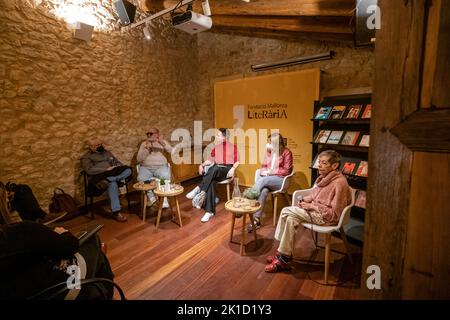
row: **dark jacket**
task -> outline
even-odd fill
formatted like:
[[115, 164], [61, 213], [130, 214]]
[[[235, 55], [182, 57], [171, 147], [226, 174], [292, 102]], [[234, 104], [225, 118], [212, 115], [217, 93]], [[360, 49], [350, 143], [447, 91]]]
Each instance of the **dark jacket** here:
[[70, 259], [77, 251], [79, 247], [79, 242], [77, 238], [68, 232], [61, 234], [56, 233], [45, 226], [35, 222], [28, 221], [0, 226], [0, 300], [9, 299], [24, 299], [31, 296], [36, 293], [57, 283], [67, 280], [68, 274], [55, 268], [56, 265], [63, 259]]

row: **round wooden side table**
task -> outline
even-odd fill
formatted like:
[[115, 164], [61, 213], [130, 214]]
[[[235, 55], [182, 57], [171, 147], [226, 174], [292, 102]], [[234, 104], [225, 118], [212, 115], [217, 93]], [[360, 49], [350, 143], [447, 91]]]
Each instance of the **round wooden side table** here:
[[224, 208], [232, 213], [232, 219], [230, 240], [233, 244], [233, 237], [235, 222], [236, 217], [242, 216], [243, 221], [242, 222], [242, 229], [240, 247], [240, 255], [244, 255], [244, 245], [246, 230], [245, 231], [246, 222], [246, 218], [248, 214], [253, 228], [253, 232], [255, 241], [257, 240], [256, 230], [253, 219], [253, 214], [261, 209], [261, 205], [257, 202], [256, 206], [251, 206], [247, 204], [248, 200], [243, 198], [239, 198], [241, 206], [235, 208], [232, 200], [227, 201]]
[[160, 219], [162, 212], [163, 201], [161, 200], [165, 197], [167, 197], [169, 202], [172, 213], [172, 221], [177, 224], [175, 220], [174, 219], [173, 213], [172, 206], [170, 203], [170, 199], [172, 196], [175, 200], [178, 218], [179, 222], [178, 224], [181, 228], [182, 226], [182, 221], [181, 216], [178, 199], [177, 196], [183, 193], [184, 192], [184, 188], [180, 185], [176, 184], [172, 184], [169, 186], [171, 186], [169, 191], [159, 189], [155, 189], [154, 192], [160, 199], [159, 203], [158, 214], [156, 222], [156, 228], [160, 227], [159, 226]]
[[142, 219], [144, 223], [146, 219], [147, 194], [148, 190], [152, 190], [156, 189], [157, 185], [155, 181], [151, 181], [153, 182], [146, 184], [142, 182], [135, 183], [132, 187], [136, 190], [141, 191], [141, 205]]

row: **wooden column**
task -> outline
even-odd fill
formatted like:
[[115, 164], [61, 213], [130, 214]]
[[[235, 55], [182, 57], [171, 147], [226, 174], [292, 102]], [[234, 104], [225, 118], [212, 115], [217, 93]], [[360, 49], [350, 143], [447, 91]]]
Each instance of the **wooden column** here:
[[[382, 25], [376, 36], [376, 75], [373, 99], [374, 106], [371, 127], [371, 147], [369, 155], [369, 172], [364, 246], [363, 269], [361, 287], [367, 298], [399, 299], [404, 298], [450, 298], [450, 288], [448, 277], [450, 259], [446, 253], [450, 234], [449, 219], [450, 205], [448, 201], [449, 180], [450, 122], [448, 81], [444, 81], [449, 74], [448, 61], [450, 62], [448, 36], [449, 11], [445, 2], [424, 0], [410, 1], [380, 0]], [[369, 265], [378, 265], [381, 270], [381, 290], [368, 290], [366, 286], [367, 275], [365, 271]], [[431, 23], [432, 15], [439, 15], [437, 26]], [[441, 110], [437, 109], [435, 102], [440, 105]], [[442, 40], [442, 36], [447, 34], [446, 40]], [[433, 79], [432, 86], [427, 79]], [[441, 39], [438, 44], [434, 43], [437, 39]]]

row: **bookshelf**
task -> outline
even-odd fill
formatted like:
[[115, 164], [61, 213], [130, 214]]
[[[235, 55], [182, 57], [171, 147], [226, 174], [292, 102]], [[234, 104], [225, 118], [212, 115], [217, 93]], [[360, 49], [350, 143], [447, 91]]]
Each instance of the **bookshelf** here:
[[370, 143], [371, 93], [365, 93], [363, 94], [324, 97], [322, 101], [316, 101], [314, 105], [313, 128], [313, 134], [311, 142], [313, 155], [311, 164], [312, 176], [312, 183], [318, 178], [318, 171], [315, 163], [316, 163], [319, 153], [324, 150], [331, 149], [335, 150], [341, 154], [342, 160], [339, 170], [345, 175], [350, 186], [357, 190], [357, 204], [352, 209], [350, 221], [343, 229], [348, 237], [363, 243], [365, 212], [365, 196], [367, 187], [368, 169], [368, 158]]

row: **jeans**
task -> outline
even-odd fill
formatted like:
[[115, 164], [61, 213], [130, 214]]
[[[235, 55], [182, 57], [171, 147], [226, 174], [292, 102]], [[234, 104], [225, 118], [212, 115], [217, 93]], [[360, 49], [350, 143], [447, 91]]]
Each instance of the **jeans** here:
[[[162, 179], [166, 180], [170, 179], [170, 175], [168, 165], [163, 165], [165, 166], [154, 166], [152, 167], [140, 166], [138, 174], [137, 180], [142, 182], [143, 181], [149, 180], [154, 177], [162, 178]], [[150, 202], [153, 197], [154, 199], [154, 194], [150, 189], [147, 193], [147, 196]]]
[[265, 202], [269, 191], [275, 191], [280, 189], [282, 185], [283, 179], [282, 177], [276, 176], [268, 176], [258, 177], [253, 187], [254, 188], [261, 192], [257, 201], [261, 204], [261, 209], [255, 213], [255, 217], [261, 218], [264, 211]]
[[111, 211], [114, 212], [119, 212], [121, 209], [119, 197], [119, 190], [117, 182], [123, 180], [128, 177], [132, 174], [131, 169], [130, 170], [129, 168], [125, 170], [120, 174], [116, 176], [111, 176], [106, 178], [108, 181], [108, 197], [110, 201], [111, 207]]

